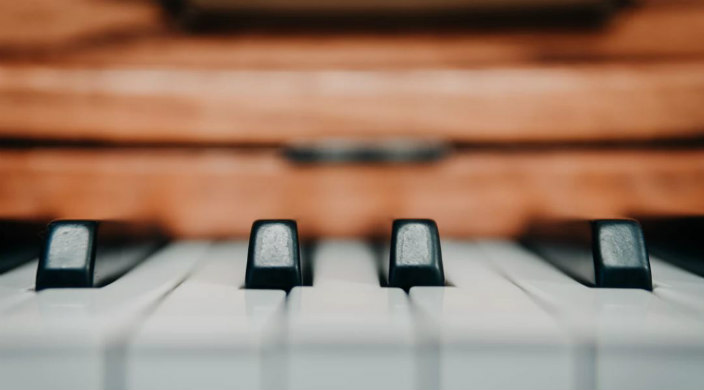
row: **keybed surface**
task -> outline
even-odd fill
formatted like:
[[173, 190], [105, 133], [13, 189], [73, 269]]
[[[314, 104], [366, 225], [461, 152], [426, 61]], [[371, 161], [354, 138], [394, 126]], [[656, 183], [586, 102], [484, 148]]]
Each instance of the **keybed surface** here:
[[425, 332], [437, 345], [440, 363], [438, 383], [434, 387], [451, 389], [465, 387], [468, 383], [477, 388], [510, 388], [520, 383], [525, 388], [571, 388], [575, 385], [573, 372], [574, 356], [567, 334], [549, 314], [534, 302], [519, 288], [490, 265], [477, 243], [445, 242], [443, 246], [443, 258], [448, 280], [454, 287], [413, 287], [410, 292], [411, 302], [419, 308], [418, 312], [429, 324]]
[[131, 335], [127, 345], [127, 388], [165, 388], [259, 388], [263, 382], [265, 362], [263, 355], [275, 340], [276, 322], [281, 316], [285, 298], [285, 292], [274, 290], [242, 290], [247, 252], [247, 242], [214, 243], [193, 273], [169, 294], [150, 315], [143, 318], [138, 330]]
[[313, 275], [313, 285], [294, 288], [288, 298], [285, 335], [285, 353], [290, 388], [329, 388], [332, 384], [329, 379], [335, 378], [334, 388], [414, 388], [416, 379], [414, 323], [409, 300], [404, 291], [398, 288], [381, 288], [379, 278], [379, 255], [369, 243], [344, 241], [318, 242], [311, 255]]
[[704, 362], [704, 322], [697, 321], [686, 315], [677, 307], [655, 294], [640, 289], [596, 289], [577, 283], [554, 268], [544, 264], [541, 259], [512, 243], [503, 242], [483, 243], [487, 257], [498, 266], [517, 284], [553, 311], [558, 319], [577, 342], [585, 346], [581, 360], [589, 363], [580, 366], [585, 368], [593, 367], [593, 374], [585, 373], [587, 378], [592, 377], [594, 388], [693, 388], [704, 381], [701, 370], [695, 368]]
[[700, 298], [704, 296], [704, 278], [698, 275], [689, 272], [665, 262], [658, 258], [651, 256], [651, 266], [653, 270], [654, 281], [654, 293], [669, 302], [680, 305], [688, 309], [689, 312], [704, 320], [704, 301]]
[[[4, 319], [0, 325], [0, 375], [3, 387], [14, 388], [108, 388], [119, 387], [124, 379], [123, 363], [121, 354], [125, 344], [144, 317], [187, 276], [191, 269], [205, 253], [208, 244], [196, 242], [182, 242], [169, 245], [112, 283], [102, 288], [90, 289], [49, 289], [31, 293], [29, 298], [3, 312]], [[34, 273], [29, 281], [34, 282]]]
[[319, 240], [302, 254], [311, 277], [308, 285], [294, 287], [289, 293], [279, 289], [245, 289], [248, 243], [243, 241], [172, 242], [105, 287], [34, 290], [37, 261], [28, 262], [0, 275], [0, 388], [10, 388], [289, 388], [564, 388], [599, 389], [656, 388], [695, 389], [704, 384], [704, 299], [704, 278], [651, 256], [653, 290], [589, 287], [516, 242], [481, 240], [441, 240], [446, 286], [416, 286], [406, 290], [386, 286], [389, 257], [378, 245], [360, 240]]

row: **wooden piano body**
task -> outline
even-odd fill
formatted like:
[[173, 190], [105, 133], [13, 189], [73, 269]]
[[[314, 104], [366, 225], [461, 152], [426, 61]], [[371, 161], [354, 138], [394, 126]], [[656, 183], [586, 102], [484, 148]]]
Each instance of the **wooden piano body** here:
[[[261, 218], [295, 218], [303, 236], [364, 236], [388, 234], [389, 220], [400, 217], [433, 217], [446, 237], [517, 235], [531, 219], [542, 217], [596, 217], [697, 214], [704, 211], [704, 4], [698, 1], [646, 1], [624, 8], [600, 28], [506, 29], [453, 28], [386, 31], [292, 29], [255, 26], [234, 33], [194, 35], [168, 28], [157, 5], [143, 1], [75, 0], [59, 2], [46, 0], [29, 2], [3, 2], [0, 9], [0, 216], [8, 219], [113, 218], [157, 221], [175, 235], [190, 237], [246, 237], [253, 220]], [[349, 138], [369, 142], [402, 139], [441, 141], [449, 153], [431, 162], [381, 163], [359, 162], [307, 164], [289, 160], [283, 151], [292, 144]]]

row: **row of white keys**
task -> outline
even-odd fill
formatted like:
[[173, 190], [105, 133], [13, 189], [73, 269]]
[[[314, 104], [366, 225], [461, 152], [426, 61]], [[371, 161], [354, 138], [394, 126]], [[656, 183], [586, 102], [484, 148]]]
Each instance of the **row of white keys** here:
[[415, 373], [415, 338], [412, 316], [407, 296], [401, 289], [380, 287], [376, 254], [370, 245], [357, 241], [323, 241], [318, 243], [312, 255], [314, 278], [312, 287], [296, 287], [290, 293], [287, 309], [285, 358], [287, 362], [289, 387], [294, 389], [347, 388], [385, 388], [394, 389], [413, 388], [416, 382]]
[[553, 310], [555, 314], [578, 342], [586, 342], [591, 347], [593, 364], [593, 387], [601, 389], [649, 389], [653, 388], [684, 389], [699, 388], [704, 381], [704, 371], [700, 369], [704, 361], [704, 323], [694, 320], [655, 294], [644, 290], [590, 288], [578, 283], [516, 244], [508, 242], [481, 243], [488, 258], [516, 283], [542, 303]]
[[132, 270], [107, 286], [95, 289], [49, 289], [36, 293], [32, 292], [28, 298], [4, 312], [4, 318], [0, 325], [0, 377], [5, 388], [68, 388], [72, 389], [121, 388], [124, 384], [124, 366], [121, 354], [124, 342], [133, 329], [160, 300], [181, 282], [205, 253], [209, 244], [200, 242], [186, 242], [170, 245], [156, 253]]
[[247, 260], [247, 241], [214, 244], [208, 253], [204, 264], [170, 294], [148, 318], [128, 342], [126, 357], [127, 361], [127, 387], [131, 389], [143, 389], [166, 388], [175, 389], [214, 388], [221, 389], [242, 388], [253, 389], [267, 386], [267, 380], [271, 381], [270, 386], [280, 387], [275, 378], [267, 378], [266, 375], [275, 375], [281, 371], [280, 367], [271, 367], [267, 359], [280, 331], [276, 326], [284, 307], [285, 292], [281, 290], [246, 290], [242, 288]]
[[428, 326], [423, 328], [439, 343], [439, 383], [432, 386], [443, 388], [476, 388], [481, 389], [510, 388], [542, 389], [579, 387], [574, 369], [574, 354], [566, 332], [562, 331], [556, 321], [515, 285], [490, 267], [475, 243], [445, 241], [442, 247], [444, 268], [448, 282], [456, 287], [415, 287], [411, 289], [410, 296], [413, 304], [420, 308]]

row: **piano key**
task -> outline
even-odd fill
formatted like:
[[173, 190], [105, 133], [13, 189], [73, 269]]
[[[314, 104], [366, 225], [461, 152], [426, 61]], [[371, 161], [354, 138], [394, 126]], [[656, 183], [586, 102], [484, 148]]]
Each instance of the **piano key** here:
[[183, 280], [205, 253], [209, 244], [201, 242], [183, 242], [170, 245], [151, 256], [144, 262], [109, 285], [98, 289], [71, 288], [42, 290], [4, 313], [5, 317], [0, 324], [0, 377], [4, 386], [11, 388], [123, 388], [125, 379], [124, 344], [134, 330], [139, 328], [143, 317], [166, 295]]
[[550, 224], [543, 224], [532, 227], [527, 239], [529, 246], [557, 267], [581, 282], [593, 287], [626, 288], [637, 288], [652, 290], [651, 272], [644, 238], [639, 223], [633, 220], [602, 219], [589, 221], [578, 221]]
[[435, 348], [438, 352], [439, 370], [438, 383], [426, 383], [424, 387], [455, 389], [460, 388], [533, 388], [537, 389], [558, 388], [579, 388], [575, 371], [575, 353], [567, 334], [550, 315], [532, 301], [528, 295], [507, 279], [491, 268], [477, 244], [467, 242], [443, 241], [443, 249], [447, 281], [455, 287], [413, 287], [410, 291], [411, 303], [418, 307], [428, 344], [422, 353], [427, 354]]
[[37, 260], [35, 260], [15, 268], [1, 275], [0, 276], [0, 313], [8, 309], [22, 301], [29, 298], [34, 295], [34, 288], [37, 265]]
[[129, 270], [153, 252], [159, 245], [159, 240], [130, 240], [127, 236], [128, 225], [116, 222], [79, 220], [61, 220], [50, 223], [47, 231], [44, 248], [40, 254], [36, 280], [36, 289], [96, 287], [104, 286]]
[[340, 289], [360, 287], [368, 287], [375, 288], [380, 286], [378, 266], [376, 259], [376, 254], [369, 245], [363, 243], [351, 241], [325, 241], [313, 246], [313, 253], [315, 257], [315, 279], [314, 287], [319, 288], [327, 288]]
[[654, 291], [656, 295], [686, 308], [700, 318], [704, 312], [704, 302], [701, 298], [704, 293], [704, 261], [704, 246], [701, 239], [704, 234], [704, 217], [688, 217], [686, 218], [652, 218], [644, 219], [642, 223], [651, 253], [651, 265], [653, 269], [653, 275]]
[[249, 248], [246, 269], [245, 286], [249, 289], [282, 289], [288, 291], [295, 286], [301, 285], [301, 271], [298, 235], [296, 222], [292, 220], [258, 220], [253, 223], [249, 240]]
[[10, 220], [0, 221], [0, 273], [8, 271], [37, 257], [39, 253], [40, 243], [40, 235], [44, 228], [41, 223]]
[[296, 287], [290, 292], [287, 303], [285, 356], [288, 363], [288, 384], [291, 389], [364, 388], [390, 388], [399, 389], [415, 387], [416, 379], [414, 322], [406, 294], [399, 288], [382, 288], [379, 284], [379, 256], [370, 245], [361, 242], [332, 240], [317, 243], [311, 256], [314, 271], [313, 286]]
[[704, 278], [696, 274], [680, 268], [651, 255], [651, 264], [653, 275], [654, 293], [663, 299], [682, 306], [687, 309], [692, 313], [704, 319], [704, 282]]
[[434, 221], [426, 219], [398, 219], [393, 222], [391, 242], [388, 282], [389, 286], [402, 288], [406, 290], [414, 286], [443, 286], [445, 283], [439, 235], [437, 226]]
[[486, 242], [481, 244], [489, 260], [513, 281], [551, 311], [572, 336], [576, 343], [584, 344], [583, 353], [586, 361], [591, 361], [593, 385], [589, 386], [599, 389], [639, 388], [644, 389], [664, 388], [677, 389], [696, 389], [704, 380], [704, 375], [700, 368], [704, 360], [704, 324], [687, 315], [653, 293], [642, 289], [595, 289], [584, 286], [521, 247], [509, 242]]
[[266, 377], [283, 369], [269, 366], [265, 357], [272, 352], [272, 343], [281, 337], [277, 335], [286, 293], [279, 290], [248, 290], [240, 288], [244, 283], [247, 254], [247, 241], [216, 243], [208, 253], [204, 264], [170, 294], [148, 317], [135, 335], [129, 341], [127, 351], [128, 388], [138, 389], [166, 387], [175, 389], [212, 388], [262, 388], [266, 383]]

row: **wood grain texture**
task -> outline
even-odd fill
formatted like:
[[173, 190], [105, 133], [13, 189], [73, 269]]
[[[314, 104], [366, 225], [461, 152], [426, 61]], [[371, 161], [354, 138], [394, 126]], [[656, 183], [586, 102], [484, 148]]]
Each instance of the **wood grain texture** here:
[[3, 151], [0, 155], [0, 215], [4, 217], [123, 218], [158, 221], [174, 233], [183, 236], [247, 236], [252, 221], [258, 218], [296, 218], [305, 236], [360, 236], [372, 234], [388, 234], [392, 217], [426, 217], [436, 219], [444, 236], [516, 235], [532, 217], [613, 217], [626, 215], [703, 213], [704, 206], [704, 151], [543, 151], [458, 153], [438, 163], [426, 165], [366, 166], [361, 165], [301, 166], [289, 164], [273, 151], [245, 152], [222, 150], [38, 150]]
[[704, 5], [701, 1], [649, 2], [620, 14], [605, 30], [585, 31], [405, 33], [393, 34], [247, 31], [226, 36], [188, 36], [165, 29], [152, 2], [134, 1], [71, 0], [64, 8], [46, 0], [2, 4], [9, 14], [30, 15], [41, 9], [48, 27], [40, 34], [33, 23], [26, 26], [32, 37], [46, 37], [46, 42], [14, 35], [24, 30], [19, 24], [0, 26], [0, 137], [133, 143], [284, 143], [302, 138], [347, 137], [430, 136], [460, 142], [506, 142], [619, 141], [701, 137], [704, 130], [704, 40]]
[[153, 29], [160, 24], [158, 8], [150, 1], [110, 0], [31, 0], [15, 1], [8, 0], [0, 2], [0, 53], [28, 53], [46, 50], [53, 51], [88, 42], [96, 44], [105, 43], [106, 38], [130, 37], [135, 33]]
[[704, 1], [647, 1], [618, 13], [605, 28], [593, 30], [490, 30], [473, 28], [440, 30], [429, 28], [382, 34], [370, 30], [334, 31], [299, 28], [294, 31], [268, 28], [248, 28], [220, 36], [190, 36], [169, 31], [153, 1], [70, 0], [59, 2], [52, 0], [32, 0], [19, 2], [1, 2], [0, 7], [0, 61], [48, 61], [82, 65], [179, 66], [202, 68], [225, 67], [296, 69], [307, 68], [375, 68], [461, 67], [524, 62], [568, 61], [641, 60], [703, 56], [704, 44], [700, 38], [704, 33]]
[[704, 213], [704, 150], [569, 149], [519, 150], [478, 148], [430, 165], [291, 165], [270, 149], [211, 148], [206, 145], [274, 145], [307, 139], [338, 137], [433, 137], [468, 144], [538, 142], [543, 143], [613, 141], [622, 142], [704, 138], [704, 4], [700, 1], [652, 1], [622, 13], [601, 31], [409, 31], [397, 34], [251, 30], [223, 36], [191, 36], [166, 29], [152, 1], [34, 0], [0, 3], [0, 143], [11, 138], [34, 140], [93, 141], [121, 144], [189, 144], [189, 148], [0, 149], [0, 217], [35, 218], [118, 218], [157, 221], [179, 236], [246, 236], [254, 218], [296, 218], [305, 236], [356, 236], [388, 234], [392, 217], [427, 217], [436, 219], [444, 236], [516, 235], [534, 217], [611, 217], [631, 215]]
[[276, 143], [321, 137], [431, 136], [461, 142], [637, 140], [700, 137], [704, 130], [704, 61], [677, 63], [575, 65], [453, 70], [362, 71], [228, 71], [117, 69], [69, 69], [49, 67], [0, 67], [0, 135], [13, 137], [124, 142], [185, 142]]
[[601, 29], [518, 30], [504, 29], [486, 30], [476, 29], [439, 31], [418, 29], [385, 34], [372, 31], [332, 31], [245, 29], [231, 34], [196, 36], [156, 30], [151, 34], [88, 45], [67, 46], [60, 50], [24, 54], [14, 60], [40, 60], [75, 66], [118, 66], [159, 68], [234, 69], [375, 69], [461, 68], [529, 63], [597, 62], [608, 61], [647, 61], [669, 59], [688, 59], [704, 57], [704, 3], [671, 1], [645, 4], [617, 13], [612, 21]]

